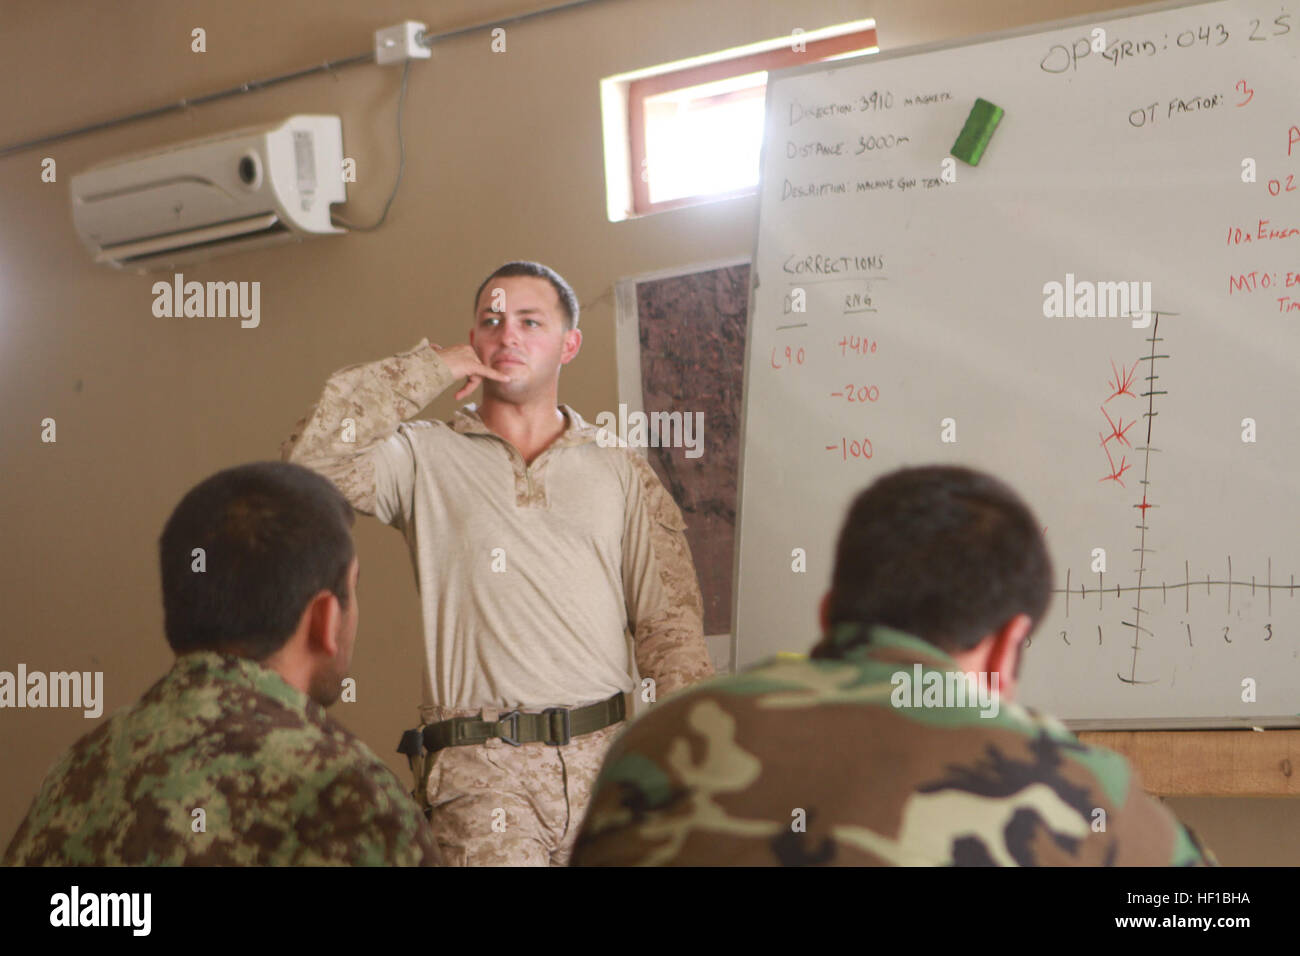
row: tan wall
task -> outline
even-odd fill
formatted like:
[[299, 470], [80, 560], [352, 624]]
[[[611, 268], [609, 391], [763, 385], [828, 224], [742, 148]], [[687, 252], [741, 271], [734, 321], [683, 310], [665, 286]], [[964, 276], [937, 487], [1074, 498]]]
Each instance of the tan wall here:
[[[217, 469], [271, 457], [332, 369], [406, 348], [423, 336], [446, 345], [466, 339], [471, 292], [484, 274], [504, 258], [541, 258], [567, 275], [585, 305], [583, 354], [565, 373], [560, 398], [589, 415], [617, 404], [611, 285], [622, 276], [752, 253], [756, 201], [744, 198], [612, 225], [606, 220], [598, 84], [602, 76], [865, 16], [877, 17], [883, 49], [953, 38], [1124, 5], [1093, 0], [918, 0], [761, 2], [757, 0], [609, 0], [510, 26], [506, 55], [492, 55], [482, 32], [447, 41], [412, 69], [405, 114], [407, 169], [387, 225], [376, 232], [226, 258], [183, 269], [187, 278], [261, 281], [262, 326], [244, 331], [235, 321], [152, 317], [151, 278], [94, 267], [71, 229], [67, 182], [72, 174], [105, 158], [304, 111], [336, 113], [343, 117], [345, 151], [360, 167], [345, 216], [366, 223], [381, 210], [397, 163], [393, 113], [400, 70], [364, 66], [67, 142], [0, 160], [0, 598], [0, 669], [104, 670], [107, 711], [132, 702], [170, 663], [162, 632], [155, 541], [168, 512], [188, 488]], [[442, 31], [544, 4], [459, 0], [247, 0], [49, 4], [20, 0], [0, 7], [0, 60], [6, 71], [0, 125], [6, 143], [364, 51], [374, 29], [412, 17]], [[359, 700], [335, 712], [404, 774], [392, 748], [417, 711], [420, 650], [418, 604], [404, 544], [396, 533], [364, 518], [356, 533], [366, 571], [356, 664]], [[68, 711], [0, 711], [4, 782], [0, 790], [0, 840], [7, 842], [50, 763], [91, 723]], [[1298, 801], [1179, 801], [1224, 862], [1297, 862]], [[58, 421], [58, 444], [41, 444], [38, 423], [48, 415]], [[188, 36], [195, 25], [207, 29], [208, 53], [192, 54]], [[59, 183], [40, 183], [39, 160], [56, 158]], [[446, 395], [430, 411], [443, 418], [453, 406]]]

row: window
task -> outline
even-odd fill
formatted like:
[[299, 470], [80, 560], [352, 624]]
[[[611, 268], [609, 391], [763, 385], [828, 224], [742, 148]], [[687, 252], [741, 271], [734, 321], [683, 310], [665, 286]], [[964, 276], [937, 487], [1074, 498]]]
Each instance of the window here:
[[877, 51], [874, 21], [867, 20], [785, 37], [750, 46], [607, 79], [602, 82], [609, 219], [615, 221], [659, 211], [752, 193], [757, 186], [763, 130], [767, 71]]

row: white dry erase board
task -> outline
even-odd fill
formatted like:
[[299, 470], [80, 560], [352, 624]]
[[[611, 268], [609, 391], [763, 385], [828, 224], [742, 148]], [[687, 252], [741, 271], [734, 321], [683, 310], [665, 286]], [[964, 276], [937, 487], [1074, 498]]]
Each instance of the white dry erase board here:
[[[803, 651], [815, 644], [817, 602], [829, 582], [835, 534], [853, 496], [874, 478], [903, 465], [959, 462], [1008, 479], [1040, 517], [1054, 565], [1056, 594], [1025, 658], [1020, 699], [1082, 727], [1295, 726], [1300, 708], [1300, 316], [1300, 4], [1233, 1], [1135, 8], [973, 40], [773, 73], [769, 84], [746, 363], [734, 659], [741, 667], [781, 650]], [[978, 96], [1006, 111], [977, 167], [954, 163], [955, 182], [945, 181], [944, 162]], [[806, 573], [795, 572], [796, 548], [806, 552]]]

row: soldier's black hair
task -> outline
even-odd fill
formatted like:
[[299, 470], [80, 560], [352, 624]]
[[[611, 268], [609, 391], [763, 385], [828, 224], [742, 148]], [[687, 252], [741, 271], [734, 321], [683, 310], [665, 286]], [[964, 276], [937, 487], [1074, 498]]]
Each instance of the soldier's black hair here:
[[[932, 466], [900, 469], [881, 477], [855, 498], [839, 535], [832, 578], [832, 595], [828, 612], [830, 630], [843, 623], [861, 624], [859, 643], [867, 639], [870, 626], [885, 625], [913, 634], [951, 653], [965, 651], [1022, 612], [1039, 625], [1051, 599], [1051, 565], [1040, 525], [1022, 499], [1006, 484], [987, 474], [963, 467]], [[824, 640], [813, 656], [836, 656]]]
[[332, 591], [346, 610], [349, 605], [348, 571], [355, 552], [350, 528], [355, 519], [352, 507], [328, 479], [301, 466], [280, 462], [257, 462], [220, 471], [191, 489], [174, 509], [158, 540], [167, 642], [177, 654], [201, 649], [230, 651], [261, 660], [278, 650], [293, 632], [310, 599], [322, 590]]
[[573, 290], [567, 282], [554, 270], [540, 263], [529, 261], [512, 261], [502, 265], [482, 281], [475, 294], [473, 309], [477, 310], [479, 298], [484, 288], [494, 279], [504, 277], [530, 277], [547, 279], [555, 290], [565, 314], [566, 330], [571, 330], [577, 328], [579, 316], [579, 303]]

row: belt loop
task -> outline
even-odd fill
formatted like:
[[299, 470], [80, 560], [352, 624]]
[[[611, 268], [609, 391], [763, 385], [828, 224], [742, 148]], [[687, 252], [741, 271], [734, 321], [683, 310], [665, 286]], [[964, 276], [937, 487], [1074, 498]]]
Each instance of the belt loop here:
[[570, 710], [562, 708], [549, 708], [541, 712], [547, 719], [546, 737], [545, 742], [549, 745], [558, 746], [567, 745], [571, 740]]

